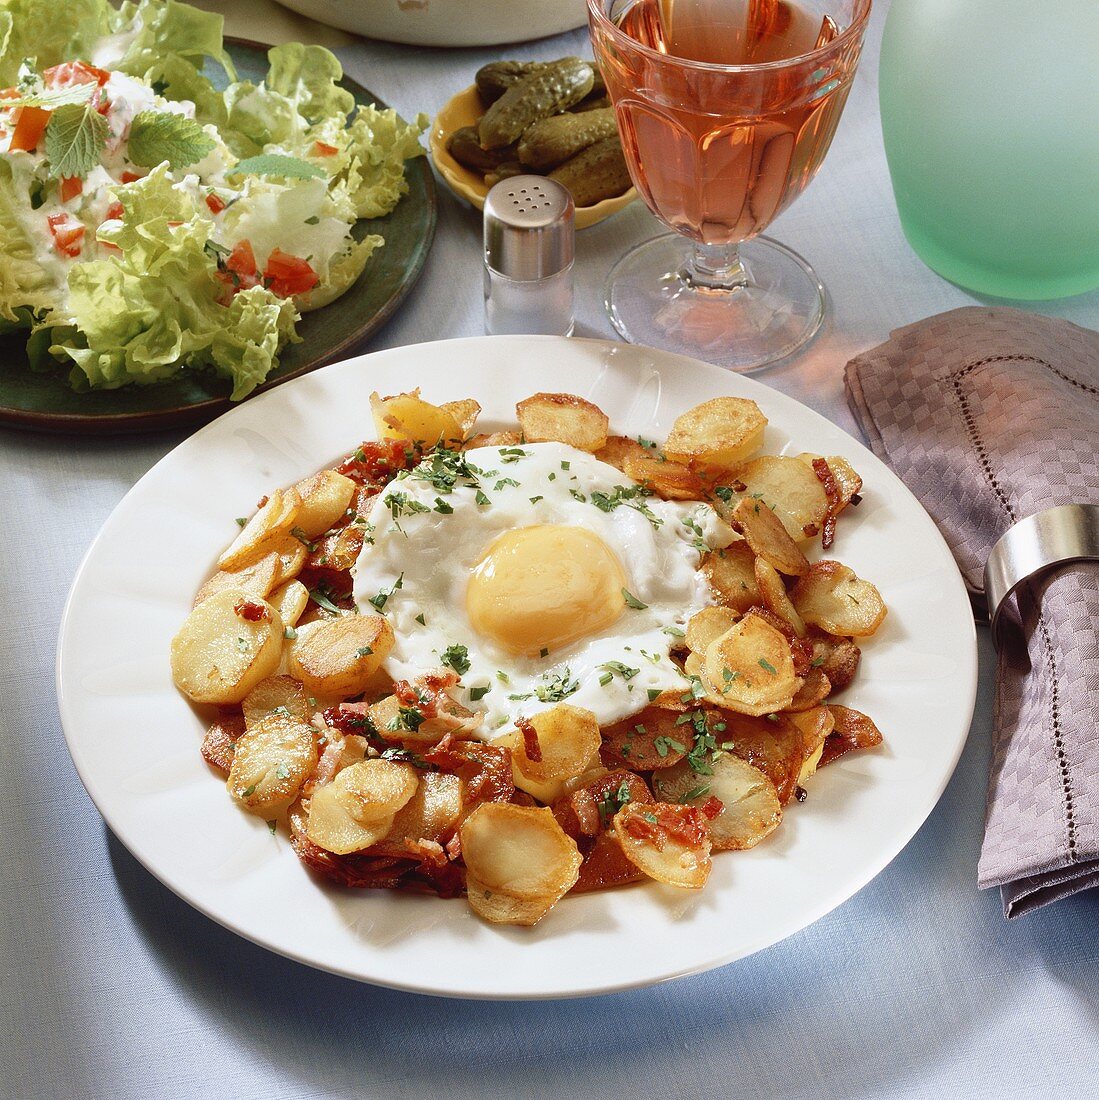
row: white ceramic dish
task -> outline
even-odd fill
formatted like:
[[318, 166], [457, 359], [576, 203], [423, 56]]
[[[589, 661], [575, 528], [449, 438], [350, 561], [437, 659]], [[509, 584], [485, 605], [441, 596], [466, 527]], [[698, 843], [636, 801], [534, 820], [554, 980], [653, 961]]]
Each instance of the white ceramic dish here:
[[[247, 938], [299, 961], [371, 983], [441, 995], [494, 998], [554, 997], [609, 992], [704, 970], [755, 952], [799, 930], [854, 894], [900, 851], [932, 810], [956, 765], [970, 723], [976, 682], [975, 637], [969, 602], [950, 553], [930, 519], [900, 481], [865, 448], [821, 416], [759, 383], [674, 355], [624, 344], [542, 337], [498, 337], [430, 343], [390, 350], [332, 365], [246, 402], [182, 443], [137, 483], [107, 521], [77, 573], [61, 625], [57, 674], [61, 717], [72, 755], [86, 788], [115, 834], [153, 874], [196, 908]], [[791, 806], [776, 836], [750, 852], [718, 855], [708, 887], [697, 895], [651, 884], [565, 900], [534, 929], [492, 927], [472, 916], [464, 900], [333, 889], [308, 876], [283, 837], [235, 807], [198, 754], [204, 724], [171, 685], [167, 648], [217, 555], [260, 496], [342, 455], [371, 433], [368, 394], [401, 391], [417, 384], [431, 401], [476, 396], [489, 422], [513, 420], [514, 401], [539, 390], [570, 391], [589, 397], [609, 412], [615, 430], [662, 439], [679, 411], [724, 393], [754, 398], [769, 418], [766, 450], [810, 450], [847, 456], [865, 478], [864, 502], [841, 522], [834, 554], [879, 586], [891, 610], [884, 626], [865, 646], [861, 674], [842, 700], [873, 715], [887, 738], [882, 749], [848, 756], [819, 773], [804, 804]]]
[[535, 39], [557, 34], [587, 24], [586, 0], [279, 0], [285, 7], [325, 24], [373, 38], [408, 44], [438, 47], [484, 46]]

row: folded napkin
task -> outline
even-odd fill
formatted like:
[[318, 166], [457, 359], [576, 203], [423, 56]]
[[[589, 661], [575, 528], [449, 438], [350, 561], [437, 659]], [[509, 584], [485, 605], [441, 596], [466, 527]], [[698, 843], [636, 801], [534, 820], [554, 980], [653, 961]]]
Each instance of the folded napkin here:
[[[845, 371], [848, 400], [874, 448], [920, 499], [947, 539], [976, 604], [981, 604], [984, 564], [995, 541], [1019, 519], [1058, 504], [1099, 502], [1099, 334], [1068, 323], [1012, 309], [975, 307], [956, 310], [895, 331], [887, 343], [852, 360]], [[1015, 916], [1099, 882], [1099, 562], [1065, 565], [1020, 588], [1017, 600], [1008, 602], [999, 658], [993, 752], [983, 844], [978, 870], [980, 887], [1000, 886], [1006, 915]]]

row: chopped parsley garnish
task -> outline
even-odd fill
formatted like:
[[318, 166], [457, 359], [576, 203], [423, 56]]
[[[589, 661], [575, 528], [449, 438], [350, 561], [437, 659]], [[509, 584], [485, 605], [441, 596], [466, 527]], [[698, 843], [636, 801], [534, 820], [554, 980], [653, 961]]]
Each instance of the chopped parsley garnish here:
[[637, 610], [642, 610], [647, 609], [648, 605], [644, 604], [626, 589], [622, 587], [621, 591], [625, 602], [628, 607]]
[[529, 452], [525, 451], [522, 448], [514, 447], [512, 448], [501, 448], [499, 453], [501, 462], [507, 464], [516, 462], [520, 459], [528, 456]]
[[289, 766], [286, 762], [280, 762], [276, 769], [275, 774], [276, 778], [280, 780], [285, 780], [289, 778], [291, 774]]
[[572, 497], [579, 502], [583, 503], [587, 503], [587, 498], [585, 494], [579, 490], [574, 488], [570, 488], [569, 492]]
[[708, 794], [710, 790], [710, 784], [704, 784], [692, 788], [683, 794], [680, 800], [683, 804], [698, 798], [702, 797]]
[[540, 651], [540, 657], [544, 658], [548, 656], [549, 652], [548, 648], [542, 648]]
[[757, 663], [765, 670], [773, 675], [777, 675], [777, 669], [765, 658], [760, 657]]
[[628, 666], [619, 661], [609, 661], [598, 666], [612, 675], [616, 673], [622, 677], [627, 682], [639, 673], [641, 669]]
[[670, 636], [678, 638], [685, 638], [685, 630], [678, 626], [672, 625], [663, 628], [662, 632]]
[[303, 529], [299, 526], [294, 526], [289, 533], [304, 546], [308, 552], [312, 553], [316, 551], [317, 546], [316, 542], [310, 539]]
[[681, 753], [686, 753], [686, 747], [679, 741], [667, 736], [659, 736], [653, 740], [653, 745], [660, 757], [665, 758], [671, 750]]
[[356, 650], [356, 657], [361, 658], [372, 655], [374, 651], [371, 646], [363, 646]]
[[501, 478], [494, 484], [494, 490], [498, 492], [502, 490], [506, 486], [519, 487], [519, 482], [511, 478]]
[[700, 554], [704, 554], [710, 549], [705, 540], [704, 531], [697, 521], [691, 517], [687, 517], [682, 522], [683, 527], [693, 536], [691, 543], [692, 547], [697, 550]]
[[245, 517], [236, 517], [235, 521], [241, 528], [245, 527], [248, 521]]
[[482, 490], [478, 489], [475, 495], [475, 501], [480, 506], [486, 506], [490, 504], [490, 500]]
[[396, 746], [392, 746], [385, 749], [381, 752], [381, 758], [407, 763], [418, 768], [425, 769], [429, 767], [427, 761], [420, 755], [406, 748]]
[[639, 435], [636, 438], [639, 445], [645, 448], [654, 450], [658, 449], [655, 442]]
[[466, 646], [454, 644], [443, 651], [440, 658], [443, 664], [451, 668], [460, 676], [465, 674], [472, 667], [468, 657], [468, 650]]
[[410, 498], [407, 493], [396, 491], [391, 491], [382, 498], [383, 503], [388, 506], [396, 528], [401, 531], [399, 520], [407, 514], [427, 513], [431, 510], [428, 506]]
[[397, 715], [390, 719], [386, 727], [389, 731], [407, 730], [414, 733], [424, 721], [424, 716], [420, 710], [414, 706], [399, 706]]
[[248, 640], [244, 637], [237, 637], [237, 647], [239, 652], [246, 653], [250, 651], [251, 646]]
[[822, 666], [825, 662], [825, 657], [819, 657], [813, 659], [810, 664], [810, 668], [818, 668]]
[[451, 514], [454, 512], [454, 508], [450, 504], [438, 497], [435, 498], [434, 511], [435, 511], [441, 514]]
[[332, 600], [330, 591], [325, 584], [319, 584], [316, 588], [310, 591], [310, 597], [321, 608], [330, 612], [338, 614], [340, 610]]
[[649, 688], [647, 692], [649, 702], [652, 702], [662, 694], [662, 690], [657, 688]]
[[383, 589], [374, 596], [370, 598], [368, 602], [372, 605], [380, 612], [384, 609], [388, 600], [395, 592], [403, 587], [403, 571], [388, 590]]
[[579, 680], [573, 677], [568, 666], [564, 666], [560, 671], [551, 676], [547, 674], [543, 678], [545, 682], [535, 688], [535, 695], [542, 702], [558, 702], [577, 692], [581, 686]]
[[726, 503], [729, 503], [733, 498], [735, 494], [732, 488], [725, 486], [718, 486], [713, 489], [715, 495], [721, 500]]
[[622, 807], [632, 801], [632, 796], [628, 780], [623, 780], [616, 789], [606, 791], [597, 802], [602, 827], [606, 828], [613, 817]]
[[424, 614], [420, 613], [415, 617], [415, 621], [422, 626], [426, 626], [426, 620]]
[[541, 495], [537, 495], [529, 498], [531, 504], [535, 504], [545, 498]]
[[472, 702], [480, 701], [484, 696], [490, 692], [491, 688], [490, 686], [477, 686], [469, 689], [469, 697]]
[[566, 460], [562, 460], [560, 463], [560, 468], [564, 471], [568, 471], [571, 469], [571, 465], [570, 461]]
[[608, 514], [621, 505], [625, 505], [634, 509], [646, 517], [654, 528], [661, 526], [663, 522], [645, 502], [644, 498], [652, 495], [651, 491], [641, 486], [627, 486], [617, 485], [609, 495], [599, 491], [591, 493], [591, 503]]

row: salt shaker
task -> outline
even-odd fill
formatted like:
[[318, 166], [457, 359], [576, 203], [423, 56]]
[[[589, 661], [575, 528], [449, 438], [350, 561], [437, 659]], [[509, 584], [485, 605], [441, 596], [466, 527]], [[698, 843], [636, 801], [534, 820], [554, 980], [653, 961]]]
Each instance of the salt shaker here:
[[572, 268], [574, 256], [574, 202], [568, 189], [555, 181], [536, 175], [518, 175], [500, 181], [489, 190], [484, 207], [484, 264], [485, 332], [491, 335], [524, 333], [528, 334], [571, 335], [574, 325]]

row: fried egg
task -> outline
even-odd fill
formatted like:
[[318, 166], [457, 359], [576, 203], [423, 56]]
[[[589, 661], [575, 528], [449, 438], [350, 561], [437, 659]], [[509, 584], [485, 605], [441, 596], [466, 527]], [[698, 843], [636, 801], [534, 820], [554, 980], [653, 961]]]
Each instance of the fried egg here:
[[662, 690], [681, 690], [688, 684], [670, 656], [692, 614], [714, 601], [698, 565], [702, 552], [728, 544], [734, 535], [707, 503], [660, 500], [596, 457], [558, 442], [437, 453], [389, 484], [373, 504], [365, 545], [354, 569], [354, 598], [362, 613], [380, 611], [391, 621], [396, 641], [383, 667], [393, 679], [411, 679], [444, 665], [461, 674], [455, 700], [485, 715], [478, 733], [487, 740], [512, 723], [564, 700], [592, 711], [603, 726], [638, 712]]

